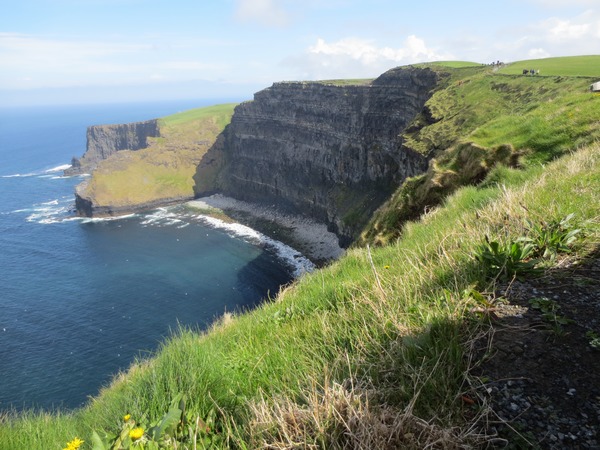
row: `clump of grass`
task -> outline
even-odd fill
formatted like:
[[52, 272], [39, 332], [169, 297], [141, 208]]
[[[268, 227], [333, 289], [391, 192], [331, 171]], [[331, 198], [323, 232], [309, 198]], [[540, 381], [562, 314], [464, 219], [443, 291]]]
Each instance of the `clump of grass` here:
[[275, 449], [308, 448], [346, 449], [350, 448], [369, 449], [391, 449], [456, 448], [473, 447], [484, 444], [488, 439], [474, 430], [466, 430], [459, 427], [443, 426], [423, 420], [413, 413], [413, 406], [411, 402], [403, 409], [369, 400], [374, 388], [367, 386], [353, 386], [351, 379], [344, 383], [330, 383], [323, 386], [314, 386], [311, 391], [305, 392], [297, 402], [287, 398], [262, 398], [251, 405], [250, 435], [249, 440], [251, 448], [271, 448]]
[[527, 220], [527, 236], [525, 240], [534, 247], [535, 255], [544, 258], [554, 258], [560, 253], [570, 253], [576, 240], [582, 231], [580, 228], [575, 228], [572, 223], [575, 214], [573, 212], [560, 220], [554, 219], [546, 220], [542, 219], [537, 221], [531, 220]]

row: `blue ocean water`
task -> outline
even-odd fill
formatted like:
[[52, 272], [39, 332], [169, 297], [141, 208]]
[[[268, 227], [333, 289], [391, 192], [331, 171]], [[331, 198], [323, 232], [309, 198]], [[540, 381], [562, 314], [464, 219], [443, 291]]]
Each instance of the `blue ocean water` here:
[[203, 105], [179, 102], [154, 104], [53, 107], [0, 110], [0, 411], [11, 407], [70, 408], [80, 406], [116, 373], [127, 368], [136, 357], [151, 354], [160, 342], [181, 324], [201, 328], [225, 312], [252, 307], [293, 277], [303, 260], [290, 249], [242, 226], [224, 224], [202, 216], [182, 205], [160, 209], [115, 220], [92, 220], [73, 217], [74, 200], [73, 191], [82, 177], [63, 177], [62, 172], [72, 157], [81, 155], [85, 149], [85, 133], [87, 125], [144, 120]]

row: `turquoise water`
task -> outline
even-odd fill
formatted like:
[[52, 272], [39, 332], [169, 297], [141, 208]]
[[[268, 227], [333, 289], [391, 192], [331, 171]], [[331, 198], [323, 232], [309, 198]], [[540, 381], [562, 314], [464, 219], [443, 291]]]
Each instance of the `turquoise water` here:
[[164, 208], [115, 220], [92, 220], [73, 217], [73, 188], [83, 178], [60, 176], [72, 157], [85, 151], [85, 130], [88, 125], [144, 120], [203, 105], [191, 104], [115, 105], [12, 110], [0, 110], [0, 381], [0, 409], [31, 407], [78, 407], [137, 357], [150, 355], [161, 341], [180, 325], [203, 328], [225, 312], [252, 307], [308, 266], [292, 250], [245, 227], [220, 223], [202, 216], [183, 206]]

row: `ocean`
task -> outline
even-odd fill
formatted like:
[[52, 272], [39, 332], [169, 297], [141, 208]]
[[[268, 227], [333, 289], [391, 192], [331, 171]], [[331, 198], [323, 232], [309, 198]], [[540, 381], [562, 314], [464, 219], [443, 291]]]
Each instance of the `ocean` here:
[[32, 408], [65, 409], [80, 407], [117, 373], [125, 369], [137, 358], [151, 356], [161, 342], [181, 326], [203, 329], [225, 312], [241, 311], [255, 306], [303, 271], [310, 270], [312, 264], [292, 249], [244, 226], [224, 223], [201, 215], [182, 205], [168, 207], [115, 219], [82, 219], [74, 216], [74, 187], [84, 178], [61, 176], [72, 158], [85, 152], [86, 127], [95, 124], [118, 123], [146, 120], [217, 102], [179, 102], [169, 103], [0, 109], [0, 410]]

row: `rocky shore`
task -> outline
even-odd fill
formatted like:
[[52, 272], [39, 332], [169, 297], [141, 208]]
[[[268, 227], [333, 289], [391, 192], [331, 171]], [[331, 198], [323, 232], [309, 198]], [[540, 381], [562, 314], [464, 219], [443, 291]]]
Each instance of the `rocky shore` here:
[[340, 247], [338, 237], [332, 232], [328, 230], [326, 225], [303, 216], [286, 214], [275, 208], [238, 200], [218, 194], [187, 202], [188, 206], [202, 210], [220, 209], [230, 217], [296, 249], [316, 264], [320, 266], [337, 259], [343, 254], [344, 250]]

